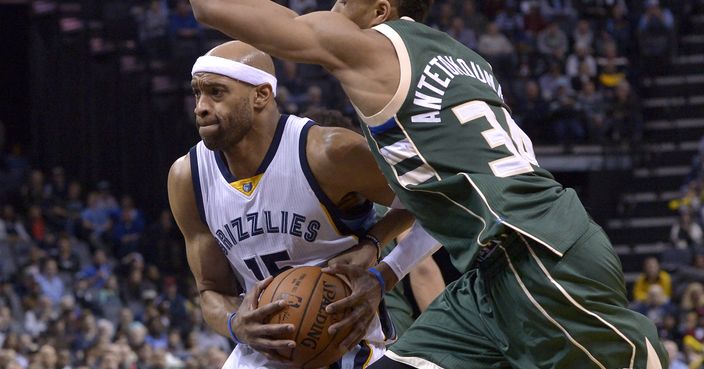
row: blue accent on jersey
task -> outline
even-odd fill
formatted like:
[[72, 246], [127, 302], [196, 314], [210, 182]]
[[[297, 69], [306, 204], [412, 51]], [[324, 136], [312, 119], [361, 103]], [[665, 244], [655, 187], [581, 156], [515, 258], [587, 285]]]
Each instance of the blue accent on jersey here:
[[369, 130], [374, 134], [380, 134], [385, 132], [398, 126], [395, 120], [395, 117], [392, 117], [384, 123], [378, 126], [369, 126]]
[[319, 200], [327, 210], [335, 225], [339, 231], [346, 235], [353, 234], [358, 236], [361, 236], [364, 232], [360, 230], [353, 230], [348, 227], [342, 219], [339, 209], [335, 205], [328, 197], [320, 187], [311, 170], [307, 159], [306, 150], [308, 134], [311, 127], [315, 125], [315, 122], [309, 120], [302, 129], [300, 134], [299, 155], [300, 163], [305, 176], [311, 188], [314, 192]]
[[199, 215], [201, 220], [203, 224], [207, 225], [207, 223], [204, 209], [203, 200], [200, 182], [198, 162], [196, 146], [193, 146], [189, 151], [191, 171], [196, 203]]
[[[264, 173], [274, 157], [277, 151], [282, 138], [285, 126], [289, 116], [290, 115], [282, 114], [279, 119], [274, 136], [265, 156], [262, 161], [255, 174], [256, 175]], [[228, 183], [234, 182], [238, 180], [237, 176], [230, 171], [229, 167], [222, 151], [213, 151], [214, 156], [219, 170]], [[244, 188], [245, 192], [249, 189]], [[251, 183], [250, 185], [249, 184], [251, 190]]]

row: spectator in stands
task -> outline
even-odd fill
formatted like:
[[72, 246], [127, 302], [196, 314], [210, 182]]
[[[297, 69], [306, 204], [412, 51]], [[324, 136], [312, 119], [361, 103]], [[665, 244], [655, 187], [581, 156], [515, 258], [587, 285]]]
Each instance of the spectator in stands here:
[[563, 31], [559, 27], [557, 23], [551, 22], [544, 30], [539, 33], [537, 40], [538, 50], [546, 56], [553, 57], [555, 60], [560, 61], [564, 60], [566, 54], [569, 48], [569, 45], [567, 37]]
[[589, 76], [594, 77], [597, 75], [597, 65], [596, 60], [590, 53], [590, 48], [586, 44], [580, 43], [575, 43], [575, 52], [568, 56], [566, 64], [566, 73], [570, 78], [575, 77], [579, 74], [581, 66], [586, 64]]
[[32, 170], [29, 183], [22, 186], [21, 191], [22, 203], [22, 207], [26, 209], [33, 205], [43, 205], [45, 197], [44, 189], [45, 190], [44, 174], [39, 170]]
[[684, 249], [692, 249], [701, 245], [703, 234], [702, 229], [697, 222], [693, 222], [691, 213], [688, 211], [681, 211], [679, 221], [672, 226], [670, 234], [671, 241], [677, 248]]
[[118, 218], [113, 229], [113, 242], [115, 249], [115, 257], [121, 258], [133, 252], [138, 251], [141, 237], [145, 227], [145, 221], [141, 211], [135, 208], [133, 199], [128, 195], [124, 195], [121, 200], [121, 208], [119, 212]]
[[584, 84], [590, 82], [594, 83], [596, 77], [590, 73], [592, 73], [590, 66], [586, 63], [581, 63], [579, 66], [577, 75], [571, 78], [571, 85], [574, 90], [579, 91], [583, 89]]
[[606, 30], [613, 39], [616, 44], [618, 49], [622, 50], [624, 55], [630, 55], [632, 50], [632, 30], [630, 20], [626, 13], [627, 9], [625, 5], [618, 3], [612, 7], [611, 15], [606, 24]]
[[548, 23], [545, 19], [541, 13], [540, 6], [537, 2], [530, 2], [529, 9], [526, 13], [523, 20], [525, 30], [530, 39], [536, 39], [539, 33], [543, 31], [548, 25]]
[[168, 47], [169, 26], [169, 15], [168, 8], [165, 2], [160, 0], [150, 0], [148, 4], [147, 8], [137, 16], [137, 21], [139, 29], [139, 40], [149, 63], [149, 66], [153, 68], [160, 66], [161, 62], [169, 56], [170, 51]]
[[539, 80], [543, 98], [547, 101], [551, 101], [559, 97], [557, 95], [559, 87], [569, 85], [569, 80], [562, 72], [561, 65], [555, 62], [550, 64], [548, 73], [541, 76]]
[[557, 90], [554, 94], [552, 100], [549, 101], [550, 111], [550, 116], [553, 123], [556, 138], [559, 143], [567, 145], [584, 140], [586, 136], [585, 130], [579, 118], [576, 99], [573, 90], [568, 82], [563, 82], [557, 85]]
[[642, 139], [643, 121], [641, 106], [639, 97], [633, 92], [630, 85], [626, 80], [622, 80], [616, 87], [615, 92], [615, 98], [611, 100], [611, 104], [607, 109], [607, 115], [610, 120], [609, 125], [613, 128], [612, 133], [614, 141], [624, 143], [630, 143], [633, 150], [635, 144], [639, 143]]
[[581, 113], [590, 138], [594, 142], [600, 143], [604, 141], [607, 136], [608, 127], [603, 113], [605, 106], [602, 94], [597, 91], [593, 82], [588, 81], [582, 84], [582, 88], [577, 97], [578, 105], [578, 109]]
[[81, 266], [80, 259], [77, 254], [73, 249], [72, 242], [70, 238], [64, 235], [65, 236], [60, 236], [57, 242], [58, 248], [56, 258], [59, 271], [69, 280], [80, 270]]
[[635, 310], [648, 317], [658, 328], [662, 327], [666, 316], [670, 315], [674, 315], [677, 313], [676, 306], [671, 303], [663, 288], [660, 284], [651, 284], [648, 288], [646, 297], [644, 301], [637, 303], [634, 307]]
[[511, 75], [513, 68], [514, 61], [513, 56], [514, 52], [514, 48], [510, 41], [505, 35], [501, 33], [496, 23], [492, 22], [488, 25], [485, 33], [479, 37], [478, 51], [492, 66], [496, 76], [500, 79]]
[[549, 105], [542, 97], [538, 83], [532, 80], [525, 84], [525, 91], [518, 94], [518, 100], [514, 108], [518, 124], [527, 132], [530, 137], [540, 138], [544, 137], [549, 116]]
[[82, 224], [81, 219], [81, 214], [84, 209], [84, 204], [82, 198], [82, 187], [80, 183], [76, 181], [72, 181], [69, 185], [68, 189], [68, 193], [65, 210], [66, 212], [66, 220], [65, 229], [68, 234], [75, 237], [79, 235]]
[[453, 8], [453, 2], [442, 2], [439, 7], [439, 15], [437, 21], [433, 26], [443, 31], [450, 29], [452, 20], [455, 14], [455, 10]]
[[103, 287], [112, 273], [112, 267], [109, 262], [104, 250], [98, 249], [93, 253], [93, 263], [82, 269], [77, 276], [78, 279], [85, 279], [89, 289], [99, 289]]
[[549, 20], [568, 27], [576, 20], [577, 12], [572, 4], [572, 0], [540, 0], [540, 9], [542, 14], [546, 16]]
[[43, 213], [42, 208], [36, 205], [31, 205], [28, 211], [28, 225], [30, 234], [33, 240], [43, 245], [47, 235], [47, 226], [44, 217]]
[[475, 35], [481, 35], [485, 31], [488, 21], [484, 15], [476, 10], [476, 5], [474, 0], [464, 0], [462, 3], [462, 16], [465, 26], [474, 31]]
[[141, 250], [148, 262], [157, 266], [166, 273], [171, 274], [184, 273], [186, 259], [182, 236], [175, 224], [170, 210], [164, 209], [160, 214], [158, 221], [151, 225], [145, 232], [142, 242]]
[[519, 40], [523, 38], [524, 20], [522, 16], [517, 12], [515, 6], [507, 6], [497, 14], [495, 22], [501, 31], [510, 38], [514, 40]]
[[96, 192], [92, 192], [88, 194], [87, 207], [81, 212], [82, 226], [87, 239], [94, 248], [106, 248], [106, 237], [113, 224], [108, 208], [100, 205], [100, 194]]
[[609, 65], [613, 65], [617, 72], [624, 73], [629, 65], [627, 57], [619, 56], [617, 44], [614, 42], [610, 41], [603, 44], [603, 54], [596, 59], [596, 64], [600, 71], [605, 69]]
[[669, 299], [672, 295], [672, 286], [671, 277], [667, 271], [661, 270], [658, 259], [654, 257], [647, 257], [643, 264], [643, 270], [636, 281], [633, 290], [633, 299], [638, 302], [644, 302], [648, 297], [651, 286], [656, 285], [660, 286], [664, 295]]
[[176, 3], [175, 10], [169, 17], [170, 29], [170, 33], [174, 36], [180, 39], [188, 39], [197, 37], [200, 33], [200, 26], [193, 15], [189, 2], [186, 0], [178, 0]]
[[0, 216], [0, 241], [5, 241], [11, 243], [15, 243], [20, 241], [29, 242], [31, 239], [22, 221], [16, 216], [15, 209], [10, 203], [3, 206], [2, 212], [2, 216]]
[[64, 283], [58, 275], [58, 267], [55, 259], [50, 258], [45, 260], [42, 273], [36, 274], [35, 277], [36, 281], [39, 285], [43, 294], [49, 298], [54, 305], [58, 304], [64, 294]]
[[[463, 18], [459, 17], [453, 17], [451, 23], [450, 27], [447, 32], [449, 35], [455, 39], [469, 48], [473, 49], [477, 49], [477, 37], [475, 31], [470, 28], [466, 27]], [[481, 55], [487, 57], [482, 52], [480, 47], [479, 52], [483, 54]]]
[[123, 305], [120, 295], [119, 286], [117, 278], [115, 275], [110, 275], [105, 284], [96, 294], [96, 304], [99, 309], [100, 316], [105, 318], [109, 321], [114, 322], [118, 321]]
[[32, 339], [36, 338], [45, 331], [46, 331], [51, 321], [56, 317], [52, 308], [52, 301], [46, 296], [40, 294], [36, 300], [25, 299], [24, 329]]
[[582, 19], [578, 22], [576, 27], [573, 32], [572, 37], [574, 41], [574, 45], [575, 49], [578, 47], [591, 48], [593, 44], [594, 40], [594, 34], [592, 30], [591, 25], [587, 20]]
[[668, 9], [660, 7], [659, 0], [648, 0], [646, 10], [639, 21], [638, 30], [638, 36], [640, 47], [640, 53], [643, 69], [647, 76], [652, 77], [659, 73], [663, 73], [669, 63], [670, 56], [674, 42], [674, 22], [672, 14]]
[[663, 344], [667, 352], [669, 357], [670, 365], [668, 369], [689, 369], [689, 368], [682, 359], [680, 354], [679, 349], [676, 343], [670, 340], [664, 340]]

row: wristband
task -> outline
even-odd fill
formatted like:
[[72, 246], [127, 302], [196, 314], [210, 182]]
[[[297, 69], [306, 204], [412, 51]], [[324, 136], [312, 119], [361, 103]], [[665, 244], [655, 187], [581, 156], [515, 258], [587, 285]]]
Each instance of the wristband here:
[[237, 312], [234, 312], [230, 313], [227, 319], [227, 325], [230, 336], [233, 341], [237, 344], [241, 343], [236, 336], [233, 330], [232, 321], [235, 317], [237, 314]]
[[373, 267], [372, 267], [367, 270], [371, 273], [372, 273], [379, 283], [381, 288], [381, 295], [382, 299], [383, 299], [385, 292], [385, 282], [383, 276], [382, 276], [380, 271]]
[[368, 233], [363, 236], [362, 237], [363, 240], [367, 240], [371, 242], [376, 246], [377, 250], [377, 260], [379, 260], [381, 253], [382, 245], [380, 241], [374, 236]]

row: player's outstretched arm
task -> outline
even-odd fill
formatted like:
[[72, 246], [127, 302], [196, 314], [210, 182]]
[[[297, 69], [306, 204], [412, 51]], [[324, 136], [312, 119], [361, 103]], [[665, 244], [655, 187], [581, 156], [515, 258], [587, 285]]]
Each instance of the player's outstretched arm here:
[[227, 260], [223, 255], [216, 241], [205, 224], [200, 220], [196, 206], [190, 167], [190, 159], [187, 155], [179, 159], [172, 165], [168, 177], [168, 190], [169, 202], [176, 221], [185, 239], [188, 262], [202, 300], [201, 305], [204, 318], [211, 328], [223, 336], [230, 337], [227, 325], [227, 318], [230, 312], [237, 311], [242, 300], [239, 296], [239, 288], [236, 284]]
[[[211, 328], [223, 336], [233, 337], [272, 358], [280, 359], [275, 353], [277, 349], [290, 348], [296, 343], [290, 340], [276, 339], [294, 329], [287, 324], [264, 324], [270, 316], [282, 310], [286, 305], [278, 301], [260, 307], [257, 300], [260, 293], [272, 279], [258, 282], [242, 299], [239, 294], [242, 290], [236, 283], [227, 259], [223, 254], [207, 226], [201, 220], [196, 206], [190, 167], [190, 157], [184, 156], [176, 161], [172, 166], [168, 178], [168, 191], [171, 208], [177, 223], [183, 234], [186, 242], [188, 263], [193, 274], [201, 297], [201, 305], [204, 318]], [[232, 312], [237, 312], [236, 316], [230, 319]]]
[[317, 12], [299, 16], [289, 9], [272, 1], [264, 0], [190, 0], [196, 18], [199, 22], [221, 31], [231, 37], [247, 43], [273, 56], [293, 61], [321, 65], [332, 71], [357, 63], [368, 63], [367, 59], [379, 50], [377, 43], [387, 43], [383, 38], [373, 38], [375, 32], [364, 31], [343, 15], [329, 11]]

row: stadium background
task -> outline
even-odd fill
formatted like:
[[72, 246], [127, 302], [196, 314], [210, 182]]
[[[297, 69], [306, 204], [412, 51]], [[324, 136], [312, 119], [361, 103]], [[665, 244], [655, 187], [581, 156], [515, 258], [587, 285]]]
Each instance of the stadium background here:
[[[193, 120], [189, 70], [196, 57], [225, 38], [196, 24], [186, 0], [79, 0], [41, 1], [0, 0], [0, 97], [0, 368], [140, 368], [217, 368], [229, 352], [230, 342], [208, 330], [202, 319], [194, 286], [186, 265], [182, 240], [167, 209], [165, 182], [169, 165], [198, 140]], [[623, 263], [632, 307], [654, 319], [663, 337], [680, 350], [671, 368], [701, 368], [704, 355], [704, 254], [702, 247], [704, 144], [704, 8], [702, 0], [638, 1], [614, 0], [436, 0], [428, 24], [447, 32], [491, 61], [516, 120], [533, 139], [539, 161], [563, 183], [577, 189], [590, 212], [607, 230]], [[353, 112], [338, 84], [316, 66], [277, 62], [280, 108], [291, 114], [332, 107], [351, 117]], [[332, 7], [331, 0], [281, 0], [299, 13]]]

